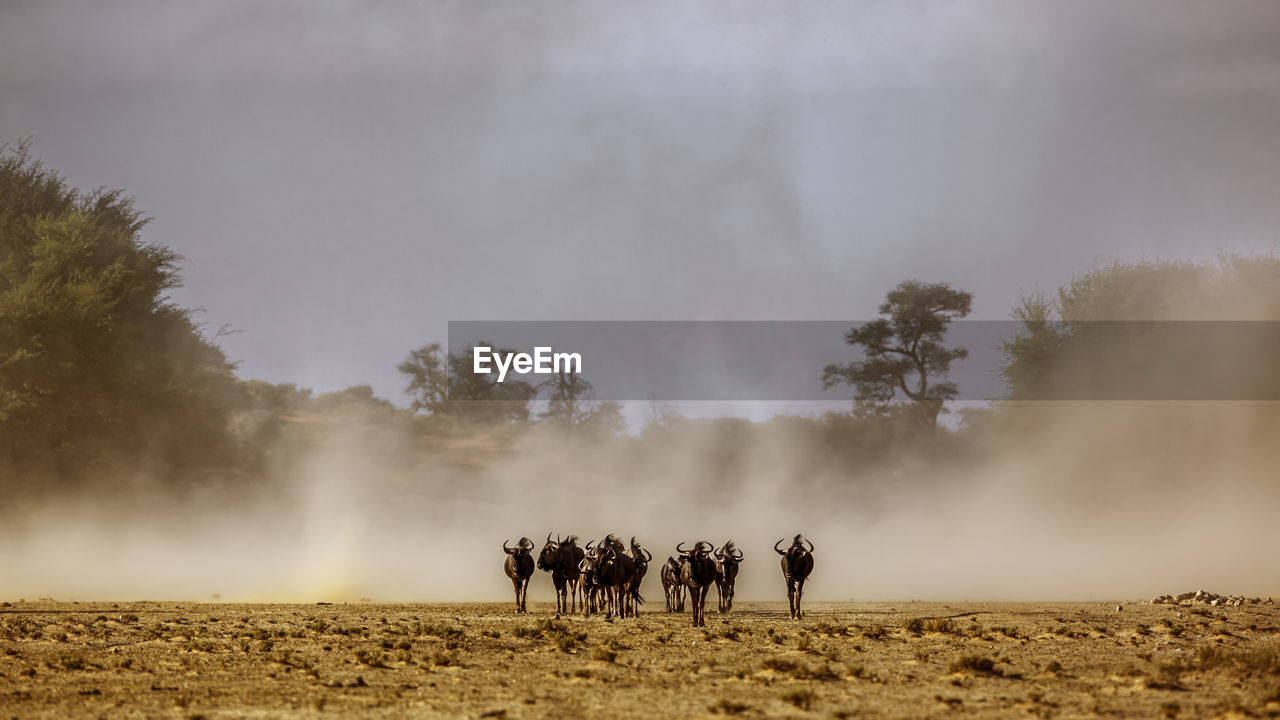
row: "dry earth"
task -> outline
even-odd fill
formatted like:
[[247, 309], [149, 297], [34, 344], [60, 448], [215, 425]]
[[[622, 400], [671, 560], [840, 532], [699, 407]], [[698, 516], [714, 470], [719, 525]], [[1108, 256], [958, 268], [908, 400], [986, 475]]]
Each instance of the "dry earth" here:
[[660, 600], [639, 618], [613, 622], [575, 617], [553, 620], [550, 605], [534, 603], [528, 616], [515, 616], [508, 604], [336, 605], [21, 602], [0, 606], [0, 717], [310, 717], [346, 715], [495, 718], [814, 717], [1232, 717], [1280, 715], [1280, 611], [1269, 605], [1234, 608], [1081, 604], [873, 603], [813, 604], [805, 621], [788, 621], [784, 604], [742, 603], [727, 617], [710, 611], [707, 629], [691, 628], [689, 615], [662, 614]]

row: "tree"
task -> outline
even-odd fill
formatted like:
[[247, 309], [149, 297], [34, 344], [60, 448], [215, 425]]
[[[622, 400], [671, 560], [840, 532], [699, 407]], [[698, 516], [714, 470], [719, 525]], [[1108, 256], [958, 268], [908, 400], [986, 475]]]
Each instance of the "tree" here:
[[953, 320], [966, 316], [970, 310], [972, 295], [943, 284], [927, 284], [908, 279], [889, 292], [879, 311], [884, 317], [850, 329], [844, 337], [848, 344], [862, 347], [865, 360], [827, 366], [824, 371], [824, 388], [847, 383], [857, 389], [856, 407], [862, 414], [888, 414], [905, 397], [909, 414], [922, 425], [933, 429], [945, 402], [955, 397], [958, 391], [955, 384], [945, 381], [952, 361], [968, 357], [966, 348], [945, 348], [943, 341], [945, 331]]
[[[508, 422], [523, 422], [529, 419], [528, 403], [536, 393], [532, 385], [522, 381], [508, 380], [498, 383], [495, 374], [474, 374], [474, 350], [470, 347], [465, 354], [446, 353], [438, 342], [412, 350], [408, 359], [398, 366], [398, 370], [409, 378], [407, 392], [414, 398], [410, 408], [416, 412], [423, 411], [435, 415], [450, 415], [479, 423]], [[505, 355], [514, 351], [499, 347], [494, 352]]]
[[243, 393], [232, 374], [233, 366], [193, 320], [193, 312], [170, 302], [167, 292], [181, 284], [180, 257], [164, 245], [142, 243], [140, 233], [147, 221], [120, 190], [81, 193], [32, 157], [24, 144], [0, 147], [0, 478], [26, 478], [32, 482], [145, 475], [175, 480], [228, 472], [239, 454], [227, 418]]
[[1001, 349], [1006, 361], [1001, 371], [1011, 400], [1030, 399], [1035, 391], [1043, 389], [1051, 364], [1061, 353], [1068, 338], [1068, 333], [1063, 323], [1054, 319], [1056, 305], [1042, 293], [1038, 292], [1023, 297], [1012, 311], [1013, 318], [1019, 322], [1019, 329], [1013, 338], [1001, 340]]
[[537, 392], [548, 391], [548, 408], [539, 415], [540, 420], [591, 436], [612, 435], [622, 432], [626, 429], [626, 422], [621, 412], [621, 404], [612, 401], [594, 402], [594, 387], [577, 373], [559, 369], [547, 380], [535, 387]]
[[[1222, 398], [1269, 398], [1280, 392], [1272, 369], [1276, 340], [1268, 328], [1280, 315], [1280, 260], [1272, 256], [1244, 257], [1227, 254], [1212, 262], [1165, 261], [1097, 264], [1061, 288], [1052, 301], [1041, 293], [1024, 298], [1012, 312], [1020, 327], [1014, 337], [1000, 344], [1006, 361], [1002, 371], [1011, 400], [1188, 397], [1201, 393]], [[1178, 321], [1268, 321], [1251, 332], [1247, 323], [1206, 325]]]
[[561, 369], [552, 374], [551, 378], [536, 386], [536, 392], [548, 391], [548, 409], [539, 415], [542, 420], [569, 426], [579, 425], [588, 419], [592, 411], [590, 403], [594, 396], [594, 389], [591, 383], [576, 373]]

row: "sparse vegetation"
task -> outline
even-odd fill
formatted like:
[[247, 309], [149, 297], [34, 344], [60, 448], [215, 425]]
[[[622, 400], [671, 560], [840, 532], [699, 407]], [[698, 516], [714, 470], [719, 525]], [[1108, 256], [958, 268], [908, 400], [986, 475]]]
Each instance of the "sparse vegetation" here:
[[[1186, 717], [1216, 716], [1221, 708], [1240, 708], [1239, 715], [1268, 716], [1280, 701], [1280, 636], [1269, 634], [1221, 642], [1216, 627], [1187, 626], [1183, 638], [1197, 641], [1186, 653], [1171, 653], [1165, 644], [1121, 642], [1139, 622], [1163, 629], [1158, 611], [1129, 608], [1123, 616], [1105, 620], [1073, 609], [1063, 612], [1060, 634], [1031, 643], [1011, 629], [1035, 627], [1039, 616], [1015, 608], [990, 613], [991, 623], [941, 622], [957, 609], [917, 605], [920, 635], [909, 634], [898, 622], [887, 632], [876, 623], [852, 624], [819, 608], [805, 625], [780, 622], [745, 603], [725, 623], [705, 629], [688, 628], [688, 616], [646, 613], [637, 621], [502, 615], [470, 606], [352, 607], [321, 617], [276, 605], [237, 609], [231, 618], [193, 606], [176, 613], [170, 604], [138, 612], [141, 622], [96, 621], [92, 609], [83, 615], [0, 614], [0, 636], [13, 635], [0, 650], [0, 671], [15, 690], [27, 683], [68, 690], [64, 715], [85, 707], [105, 715], [128, 681], [143, 681], [145, 692], [129, 701], [159, 716], [173, 711], [178, 695], [211, 718], [232, 710], [227, 695], [208, 692], [225, 686], [227, 673], [238, 673], [241, 695], [287, 715], [292, 697], [310, 709], [319, 687], [325, 714], [358, 713], [368, 701], [407, 707], [447, 695], [453, 711], [477, 717], [498, 709], [474, 689], [534, 684], [566, 698], [605, 687], [603, 714], [626, 714], [634, 704], [655, 704], [672, 693], [706, 692], [694, 710], [725, 717], [813, 712], [828, 717], [872, 715], [880, 702], [904, 703], [920, 716], [985, 707], [982, 699], [1004, 694], [1034, 717], [1091, 715], [1101, 689], [1132, 685], [1152, 692], [1102, 696], [1103, 715], [1162, 717]], [[34, 697], [11, 693], [0, 698], [4, 716], [33, 714]], [[555, 709], [546, 695], [519, 696], [541, 710]], [[855, 685], [860, 695], [857, 709], [839, 699]], [[1016, 691], [1020, 668], [1029, 668], [1027, 690]]]
[[969, 654], [971, 655], [963, 655], [950, 663], [949, 670], [953, 673], [964, 673], [976, 675], [996, 675], [1000, 674], [995, 667], [995, 661], [988, 657]]
[[924, 621], [922, 625], [923, 632], [930, 633], [950, 633], [955, 630], [955, 626], [951, 619], [943, 617], [941, 618], [935, 618]]
[[722, 698], [708, 708], [710, 712], [717, 714], [732, 715], [737, 715], [745, 712], [750, 709], [749, 705], [737, 702], [726, 698]]
[[816, 698], [815, 692], [809, 688], [799, 688], [785, 692], [780, 696], [782, 700], [802, 710], [810, 710]]

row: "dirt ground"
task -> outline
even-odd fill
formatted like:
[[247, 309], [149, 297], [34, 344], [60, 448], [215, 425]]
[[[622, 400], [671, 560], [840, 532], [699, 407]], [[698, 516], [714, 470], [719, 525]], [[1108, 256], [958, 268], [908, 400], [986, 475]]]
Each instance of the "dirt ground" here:
[[1230, 608], [1096, 604], [860, 603], [812, 604], [804, 621], [789, 621], [784, 603], [739, 603], [728, 616], [715, 613], [713, 592], [706, 629], [691, 628], [690, 615], [666, 615], [660, 597], [637, 619], [554, 618], [551, 604], [531, 604], [529, 615], [514, 615], [511, 604], [337, 605], [13, 602], [0, 605], [0, 717], [303, 717], [356, 714], [384, 717], [556, 718], [759, 717], [838, 718], [1013, 717], [1239, 717], [1280, 715], [1280, 612], [1272, 604]]

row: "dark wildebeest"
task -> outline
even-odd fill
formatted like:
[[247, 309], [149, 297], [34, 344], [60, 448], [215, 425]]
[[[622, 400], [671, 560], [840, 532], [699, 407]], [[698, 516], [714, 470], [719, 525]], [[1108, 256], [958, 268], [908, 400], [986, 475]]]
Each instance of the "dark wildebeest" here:
[[566, 540], [561, 540], [557, 535], [557, 540], [552, 541], [549, 532], [545, 545], [539, 555], [537, 563], [537, 568], [551, 573], [556, 593], [557, 615], [570, 612], [571, 605], [576, 610], [576, 600], [580, 574], [579, 565], [584, 552], [575, 545], [577, 537], [572, 535]]
[[684, 611], [684, 586], [681, 578], [683, 561], [670, 556], [661, 569], [661, 578], [666, 596], [667, 606], [667, 613]]
[[[781, 557], [781, 565], [787, 585], [788, 596], [790, 607], [790, 616], [793, 620], [802, 618], [801, 607], [801, 600], [805, 581], [812, 571], [814, 563], [812, 555], [814, 548], [813, 544], [799, 534], [794, 537], [792, 545], [785, 551], [778, 547], [785, 540], [779, 540], [774, 549]], [[808, 550], [804, 546], [804, 542], [809, 545]]]
[[589, 541], [583, 560], [579, 563], [584, 615], [590, 616], [599, 612], [598, 598], [599, 594], [599, 576], [597, 559]]
[[526, 537], [522, 537], [516, 548], [509, 548], [504, 539], [503, 548], [507, 555], [504, 566], [505, 572], [512, 581], [514, 586], [516, 607], [517, 614], [527, 612], [526, 604], [528, 583], [534, 571], [534, 562], [530, 553], [535, 545]]
[[599, 584], [605, 595], [606, 617], [627, 617], [628, 596], [636, 593], [630, 584], [636, 572], [633, 558], [626, 554], [624, 546], [616, 536], [609, 534], [604, 541], [595, 547]]
[[720, 549], [715, 552], [716, 566], [716, 584], [718, 592], [719, 606], [719, 612], [724, 613], [731, 611], [732, 607], [736, 579], [743, 556], [742, 552], [736, 548], [733, 541], [729, 540]]
[[693, 623], [694, 627], [705, 626], [705, 599], [711, 585], [715, 582], [716, 572], [716, 565], [710, 554], [714, 547], [711, 543], [704, 541], [697, 541], [693, 549], [688, 551], [682, 549], [683, 542], [676, 547], [677, 551], [684, 560], [681, 579], [684, 585], [689, 588], [693, 614]]
[[631, 539], [630, 552], [635, 567], [635, 571], [628, 594], [628, 602], [631, 606], [631, 612], [632, 616], [638, 615], [638, 606], [644, 602], [643, 598], [640, 593], [641, 584], [647, 572], [648, 566], [654, 556], [636, 542], [634, 535]]

